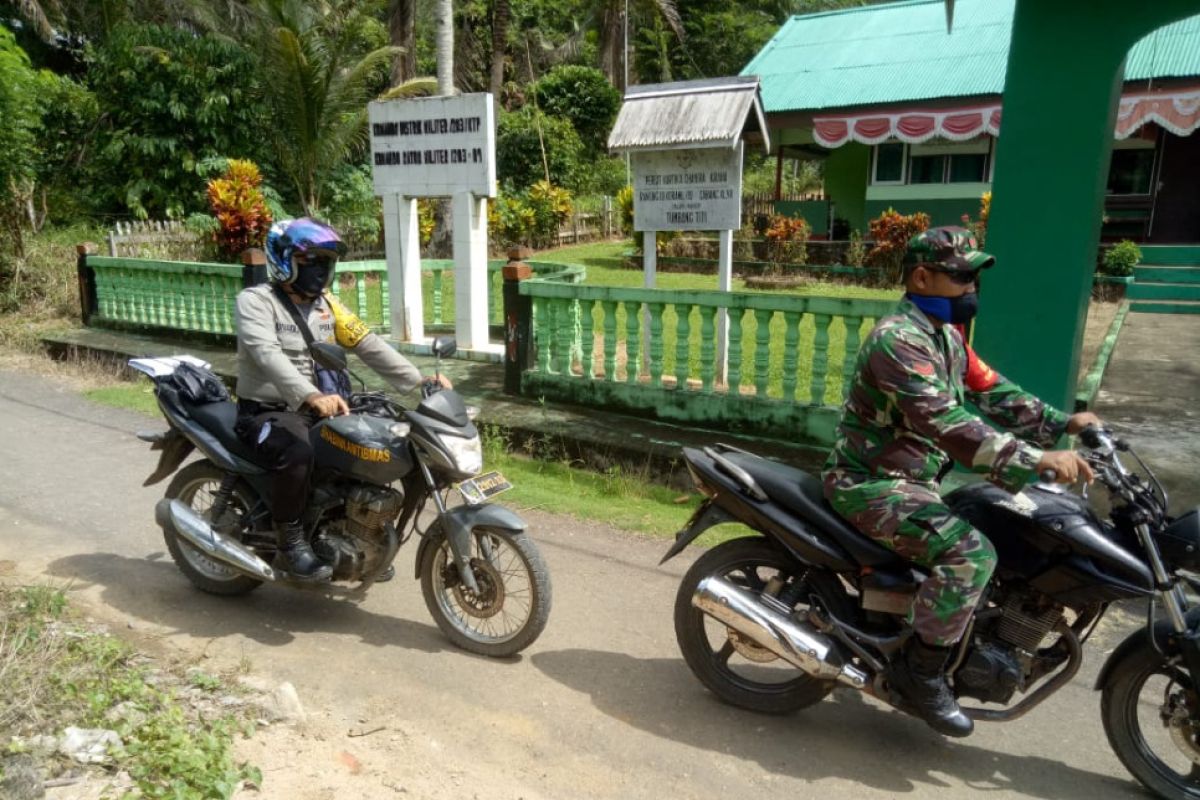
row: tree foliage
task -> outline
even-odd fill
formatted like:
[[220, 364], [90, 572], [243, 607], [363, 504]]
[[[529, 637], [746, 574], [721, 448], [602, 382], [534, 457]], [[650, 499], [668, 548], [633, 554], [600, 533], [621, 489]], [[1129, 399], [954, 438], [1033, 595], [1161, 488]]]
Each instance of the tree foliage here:
[[608, 135], [620, 108], [621, 96], [618, 90], [609, 83], [600, 70], [584, 66], [564, 65], [554, 68], [533, 86], [537, 104], [541, 111], [551, 116], [564, 118], [570, 121], [591, 156], [604, 152]]
[[266, 123], [253, 97], [255, 66], [247, 50], [219, 37], [197, 35], [178, 28], [152, 25], [122, 25], [102, 44], [91, 50], [88, 77], [106, 122], [97, 139], [92, 190], [106, 207], [127, 208], [137, 217], [179, 217], [204, 208], [203, 183], [196, 172], [199, 162], [217, 156], [257, 158]]
[[501, 113], [496, 140], [497, 177], [502, 182], [518, 188], [528, 187], [540, 180], [545, 180], [548, 169], [550, 183], [574, 190], [578, 188], [584, 149], [583, 143], [569, 120], [544, 114], [530, 107], [518, 111]]
[[358, 0], [316, 4], [302, 0], [259, 0], [256, 28], [263, 68], [269, 79], [264, 82], [261, 97], [269, 122], [263, 131], [271, 143], [278, 168], [292, 184], [305, 214], [317, 214], [328, 177], [354, 152], [366, 143], [366, 104], [386, 82], [395, 48], [385, 45], [364, 51], [363, 33], [371, 28]]

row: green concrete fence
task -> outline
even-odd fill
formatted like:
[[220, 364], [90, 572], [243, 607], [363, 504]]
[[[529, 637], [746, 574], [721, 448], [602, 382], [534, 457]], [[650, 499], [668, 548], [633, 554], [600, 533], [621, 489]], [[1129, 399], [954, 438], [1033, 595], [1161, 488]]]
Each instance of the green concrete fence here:
[[[520, 282], [519, 295], [532, 301], [529, 325], [536, 348], [532, 363], [522, 365], [521, 390], [524, 395], [632, 412], [684, 423], [700, 423], [757, 433], [800, 437], [830, 443], [845, 389], [849, 384], [861, 340], [878, 318], [894, 310], [894, 302], [752, 293], [665, 290], [566, 285], [549, 276]], [[715, 350], [720, 309], [727, 312], [729, 351], [726, 381], [721, 384]]]
[[[246, 265], [182, 262], [80, 254], [78, 269], [85, 324], [169, 329], [181, 332], [235, 336], [234, 309], [236, 295], [242, 288], [264, 281], [266, 276], [261, 262]], [[390, 287], [385, 260], [339, 263], [332, 291], [378, 333], [390, 333]], [[426, 283], [425, 323], [432, 326], [453, 325], [453, 260], [422, 260], [422, 268], [432, 276]], [[489, 261], [489, 320], [496, 325], [501, 321], [502, 260]], [[563, 264], [535, 261], [529, 263], [535, 275], [556, 275], [560, 281], [576, 281], [583, 275], [581, 267], [573, 271]]]

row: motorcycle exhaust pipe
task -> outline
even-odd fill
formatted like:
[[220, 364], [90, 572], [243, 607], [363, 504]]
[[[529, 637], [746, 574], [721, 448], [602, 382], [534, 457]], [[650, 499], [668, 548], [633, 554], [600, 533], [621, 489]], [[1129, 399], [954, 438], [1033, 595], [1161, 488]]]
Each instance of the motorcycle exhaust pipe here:
[[241, 544], [220, 534], [205, 520], [187, 505], [176, 499], [164, 498], [157, 503], [155, 509], [156, 522], [162, 527], [169, 525], [181, 537], [207, 555], [254, 577], [269, 581], [275, 581], [277, 576], [271, 566]]
[[756, 595], [720, 577], [710, 576], [700, 582], [692, 598], [692, 605], [809, 674], [820, 679], [835, 680], [857, 689], [864, 689], [870, 677], [865, 671], [845, 661], [834, 642], [806, 624], [798, 622], [787, 615], [768, 606]]

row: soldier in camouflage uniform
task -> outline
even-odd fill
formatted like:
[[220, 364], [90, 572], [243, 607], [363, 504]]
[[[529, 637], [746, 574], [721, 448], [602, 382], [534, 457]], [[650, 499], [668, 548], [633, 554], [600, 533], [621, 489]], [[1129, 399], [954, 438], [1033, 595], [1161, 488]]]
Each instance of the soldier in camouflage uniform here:
[[[996, 564], [996, 555], [991, 542], [942, 503], [938, 484], [956, 461], [1014, 492], [1043, 470], [1054, 469], [1063, 483], [1092, 477], [1087, 464], [1074, 451], [1046, 451], [1066, 432], [1073, 433], [1100, 420], [1090, 413], [1066, 417], [983, 364], [965, 342], [960, 326], [975, 315], [978, 272], [993, 265], [994, 258], [978, 250], [974, 238], [963, 228], [934, 228], [912, 238], [905, 258], [906, 295], [895, 313], [880, 320], [862, 346], [834, 446], [824, 471], [825, 494], [835, 510], [867, 535], [930, 572], [920, 587], [910, 619], [916, 633], [905, 652], [905, 664], [893, 674], [892, 684], [934, 729], [949, 735], [968, 736], [973, 725], [957, 706], [943, 671], [951, 648], [962, 636]], [[967, 406], [968, 402], [1005, 432], [995, 430]]]

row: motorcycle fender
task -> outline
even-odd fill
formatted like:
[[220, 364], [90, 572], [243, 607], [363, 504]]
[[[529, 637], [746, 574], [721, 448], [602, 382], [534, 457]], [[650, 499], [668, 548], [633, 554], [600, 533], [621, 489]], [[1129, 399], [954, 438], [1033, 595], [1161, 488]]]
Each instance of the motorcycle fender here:
[[729, 521], [734, 521], [734, 517], [710, 500], [706, 500], [697, 509], [684, 527], [676, 535], [676, 541], [660, 561], [660, 565], [671, 559], [680, 553], [695, 539], [710, 528]]
[[195, 449], [195, 445], [176, 429], [172, 427], [162, 434], [154, 437], [151, 449], [161, 451], [159, 462], [153, 473], [144, 481], [143, 486], [149, 486], [157, 483], [174, 473], [191, 452]]
[[[1153, 649], [1156, 642], [1169, 656], [1180, 652], [1180, 637], [1173, 629], [1169, 620], [1164, 618], [1156, 621], [1154, 625], [1154, 643], [1150, 639], [1148, 629], [1143, 627], [1127, 636], [1105, 661], [1096, 679], [1093, 690], [1102, 690], [1106, 688], [1117, 665], [1124, 660], [1145, 649]], [[1185, 614], [1186, 625], [1194, 637], [1200, 626], [1200, 608], [1194, 608]]]
[[[448, 510], [438, 518], [450, 546], [451, 552], [469, 589], [475, 590], [474, 577], [469, 565], [470, 539], [471, 531], [477, 527], [499, 528], [514, 532], [524, 532], [527, 527], [526, 523], [514, 512], [502, 506], [487, 504], [459, 506]], [[415, 577], [419, 578], [424, 555], [434, 537], [425, 536], [418, 547], [415, 562]]]

